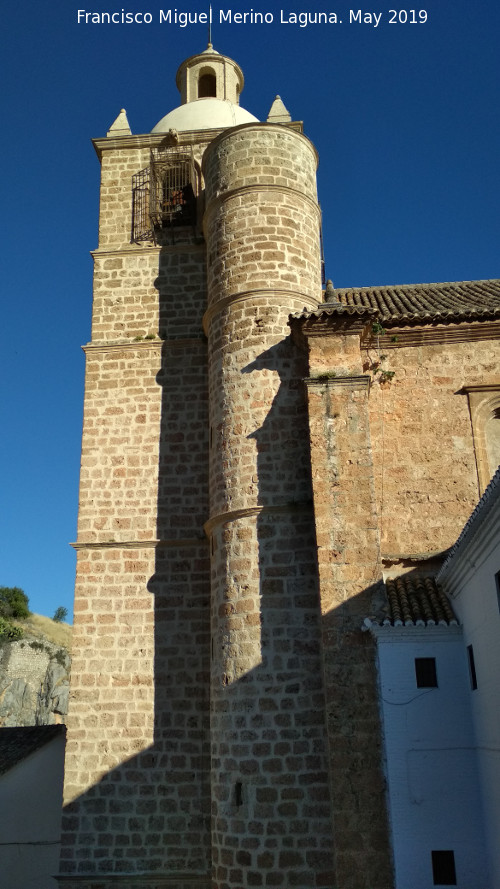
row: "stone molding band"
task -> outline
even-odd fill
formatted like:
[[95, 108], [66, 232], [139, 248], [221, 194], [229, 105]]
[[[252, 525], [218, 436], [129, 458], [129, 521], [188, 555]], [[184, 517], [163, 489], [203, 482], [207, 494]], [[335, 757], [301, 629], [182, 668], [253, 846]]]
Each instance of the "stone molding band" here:
[[319, 221], [321, 218], [321, 211], [317, 200], [302, 192], [297, 188], [276, 184], [260, 183], [252, 184], [246, 185], [242, 185], [217, 194], [209, 200], [205, 208], [204, 219], [204, 227], [207, 224], [212, 213], [218, 206], [233, 198], [243, 194], [260, 194], [268, 192], [277, 192], [294, 195], [302, 202], [306, 202], [317, 215]]
[[141, 541], [135, 541], [127, 540], [123, 541], [81, 542], [77, 541], [69, 544], [77, 551], [86, 550], [115, 549], [147, 549], [166, 548], [189, 547], [207, 543], [206, 537], [202, 536], [196, 538], [162, 539], [153, 539]]
[[284, 296], [288, 300], [292, 297], [310, 304], [313, 308], [317, 307], [318, 301], [308, 293], [301, 291], [272, 288], [266, 289], [261, 288], [247, 290], [235, 293], [217, 300], [217, 301], [208, 307], [203, 317], [203, 330], [208, 337], [208, 332], [209, 324], [215, 314], [223, 309], [230, 304], [235, 304], [250, 299], [268, 298], [272, 296], [280, 295]]
[[295, 503], [273, 506], [258, 506], [239, 509], [217, 514], [209, 518], [204, 525], [205, 532], [208, 538], [215, 528], [227, 522], [232, 522], [251, 517], [260, 515], [261, 513], [272, 514], [280, 514], [296, 512], [311, 512], [312, 508], [312, 501], [305, 501], [301, 503]]
[[105, 343], [95, 343], [91, 342], [86, 344], [81, 347], [84, 353], [91, 352], [118, 351], [149, 348], [162, 348], [167, 345], [170, 348], [183, 348], [187, 346], [199, 346], [206, 347], [206, 340], [205, 336], [187, 338], [169, 339], [154, 338], [154, 340], [126, 341], [119, 343], [115, 342]]
[[[418, 321], [414, 326], [402, 327], [387, 327], [386, 334], [379, 336], [379, 348], [385, 350], [424, 345], [441, 345], [451, 343], [456, 343], [497, 339], [500, 331], [500, 321], [485, 322], [480, 320], [473, 322], [461, 322], [451, 321], [447, 324], [440, 322], [428, 327], [418, 327]], [[372, 343], [362, 339], [361, 344], [362, 348], [372, 347]]]
[[120, 258], [124, 256], [145, 257], [149, 257], [160, 254], [186, 252], [186, 250], [194, 252], [204, 252], [205, 248], [205, 243], [184, 242], [159, 246], [149, 241], [145, 246], [131, 245], [127, 242], [127, 246], [123, 247], [99, 247], [89, 252], [93, 259], [106, 259], [115, 257]]

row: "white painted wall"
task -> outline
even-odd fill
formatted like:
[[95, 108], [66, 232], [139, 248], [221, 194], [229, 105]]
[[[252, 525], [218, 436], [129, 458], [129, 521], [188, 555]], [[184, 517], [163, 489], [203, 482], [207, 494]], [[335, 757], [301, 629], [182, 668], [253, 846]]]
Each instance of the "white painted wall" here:
[[[461, 630], [457, 627], [373, 627], [378, 642], [379, 676], [386, 752], [389, 805], [394, 852], [397, 889], [433, 889], [431, 850], [454, 850], [459, 889], [494, 889], [487, 871], [483, 821], [470, 702], [469, 680]], [[416, 657], [436, 657], [438, 688], [417, 688], [414, 662]]]
[[487, 846], [493, 887], [500, 887], [500, 612], [494, 575], [500, 570], [500, 490], [498, 486], [483, 503], [471, 524], [470, 531], [445, 565], [440, 575], [440, 583], [450, 597], [455, 613], [463, 626], [464, 646], [473, 645], [478, 687], [474, 692], [469, 689], [478, 759], [480, 786], [482, 796]]
[[59, 872], [60, 826], [62, 804], [62, 788], [64, 753], [64, 734], [59, 735], [0, 777], [0, 886], [4, 889], [57, 889], [56, 881], [50, 876]]

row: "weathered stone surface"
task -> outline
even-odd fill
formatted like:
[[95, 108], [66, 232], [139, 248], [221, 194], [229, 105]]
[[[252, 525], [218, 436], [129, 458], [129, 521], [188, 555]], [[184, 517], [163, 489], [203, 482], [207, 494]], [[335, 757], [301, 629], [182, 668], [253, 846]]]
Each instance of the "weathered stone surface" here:
[[0, 644], [0, 726], [23, 726], [65, 723], [67, 713], [71, 664], [71, 658], [68, 651], [47, 641], [43, 641], [27, 634], [22, 640]]

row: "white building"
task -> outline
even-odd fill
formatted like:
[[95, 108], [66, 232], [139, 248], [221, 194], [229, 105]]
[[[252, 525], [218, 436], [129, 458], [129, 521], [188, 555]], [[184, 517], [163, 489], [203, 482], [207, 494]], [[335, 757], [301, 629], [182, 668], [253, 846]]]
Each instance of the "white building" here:
[[479, 785], [483, 808], [488, 860], [491, 872], [491, 885], [497, 889], [500, 883], [500, 645], [500, 468], [495, 475], [436, 579], [450, 599], [463, 630], [462, 644], [468, 671], [469, 694], [479, 774]]
[[14, 727], [0, 728], [0, 885], [6, 889], [55, 889], [56, 883], [52, 876], [58, 871], [65, 736], [65, 726], [60, 725]]
[[387, 786], [397, 889], [409, 889], [456, 885], [465, 889], [498, 889], [500, 883], [500, 712], [498, 697], [500, 672], [500, 473], [499, 469], [435, 579], [416, 571], [386, 581], [387, 616], [378, 622], [364, 622], [377, 639], [380, 696], [384, 735]]

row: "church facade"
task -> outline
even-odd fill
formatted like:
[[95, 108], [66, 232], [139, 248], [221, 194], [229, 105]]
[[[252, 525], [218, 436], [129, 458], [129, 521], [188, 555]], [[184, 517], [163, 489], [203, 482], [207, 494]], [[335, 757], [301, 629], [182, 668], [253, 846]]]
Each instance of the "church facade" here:
[[[315, 149], [277, 97], [264, 124], [238, 105], [244, 77], [237, 63], [209, 48], [182, 63], [176, 76], [182, 103], [146, 135], [133, 136], [124, 111], [95, 147], [102, 167], [99, 236], [95, 261], [92, 339], [86, 347], [86, 380], [79, 512], [72, 687], [68, 726], [60, 887], [86, 889], [181, 887], [185, 889], [247, 889], [254, 886], [308, 889], [387, 889], [395, 885], [393, 844], [377, 672], [376, 640], [363, 623], [398, 621], [383, 581], [433, 576], [497, 467], [500, 448], [500, 281], [334, 290], [323, 283]], [[432, 601], [423, 623], [452, 622], [454, 613], [432, 613]], [[429, 841], [427, 870], [431, 887], [434, 845]], [[416, 591], [414, 605], [428, 602]]]

